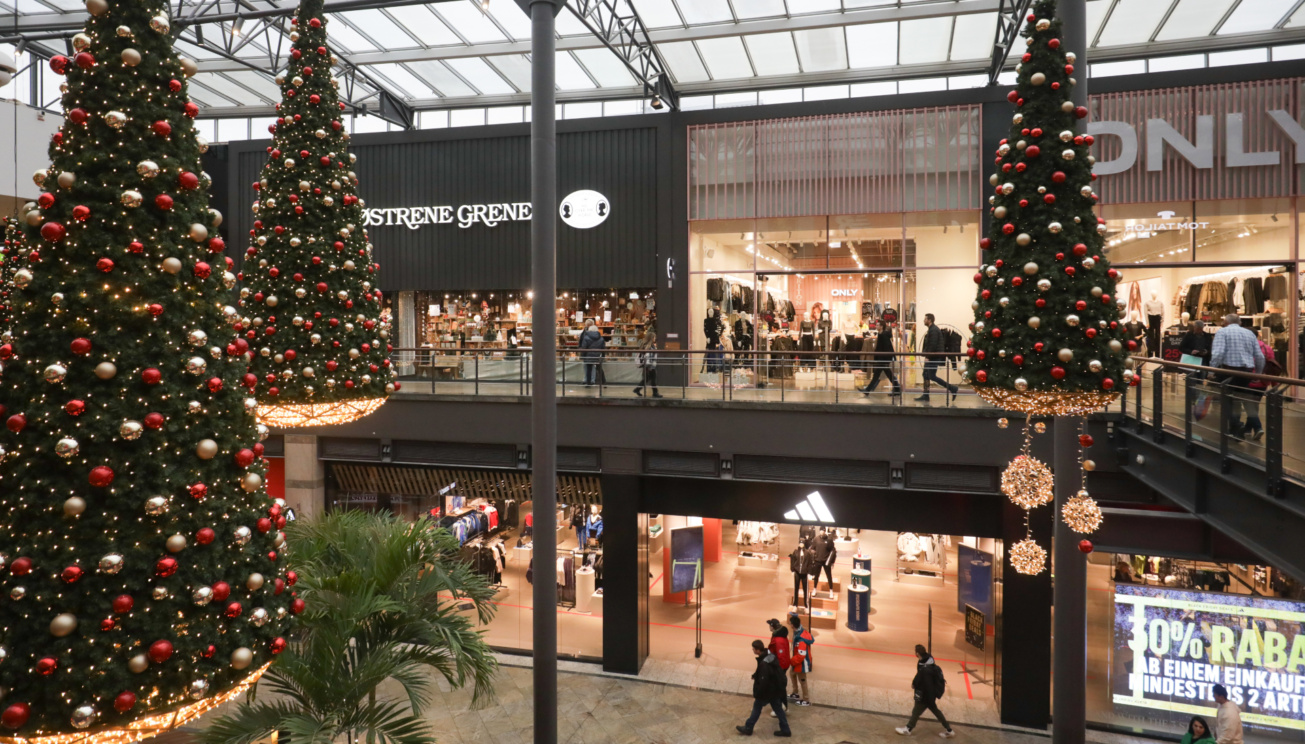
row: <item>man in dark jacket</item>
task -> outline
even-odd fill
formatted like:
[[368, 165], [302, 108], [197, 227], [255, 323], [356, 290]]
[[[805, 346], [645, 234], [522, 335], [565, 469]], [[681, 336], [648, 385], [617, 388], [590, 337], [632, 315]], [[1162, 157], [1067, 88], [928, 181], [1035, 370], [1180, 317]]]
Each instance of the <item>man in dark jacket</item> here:
[[769, 705], [777, 718], [780, 728], [774, 736], [790, 737], [791, 733], [784, 708], [785, 681], [777, 657], [767, 649], [766, 645], [760, 640], [754, 640], [751, 645], [757, 664], [753, 676], [753, 694], [754, 702], [751, 714], [744, 724], [735, 728], [740, 734], [751, 735], [764, 707]]
[[894, 359], [893, 354], [894, 350], [891, 330], [888, 322], [881, 322], [875, 342], [873, 361], [873, 375], [866, 386], [859, 391], [867, 395], [875, 391], [882, 377], [886, 377], [891, 385], [891, 396], [897, 396], [901, 395], [901, 388], [893, 371]]
[[1179, 350], [1182, 355], [1197, 357], [1202, 365], [1208, 365], [1212, 350], [1212, 336], [1204, 332], [1204, 323], [1198, 320], [1192, 322], [1187, 333], [1181, 339]]
[[[958, 386], [949, 383], [938, 376], [937, 371], [945, 362], [945, 357], [926, 357], [924, 362], [923, 381], [924, 391], [922, 396], [916, 398], [916, 402], [930, 403], [930, 395], [929, 390], [930, 381], [934, 381], [949, 392], [953, 403], [959, 390]], [[936, 324], [934, 315], [930, 313], [924, 316], [924, 321], [927, 330], [921, 348], [922, 354], [946, 352], [943, 334]]]
[[942, 677], [943, 673], [925, 647], [917, 644], [915, 651], [917, 658], [917, 672], [912, 683], [915, 701], [911, 717], [907, 725], [895, 729], [898, 734], [910, 736], [924, 710], [930, 710], [945, 729], [940, 735], [943, 738], [952, 738], [955, 734], [944, 716], [937, 706], [936, 702], [943, 692], [945, 682]]
[[586, 326], [579, 339], [578, 347], [582, 350], [580, 354], [584, 365], [585, 385], [590, 386], [594, 385], [597, 377], [597, 371], [603, 356], [600, 352], [605, 348], [605, 342], [601, 333], [596, 327], [593, 319], [586, 321]]

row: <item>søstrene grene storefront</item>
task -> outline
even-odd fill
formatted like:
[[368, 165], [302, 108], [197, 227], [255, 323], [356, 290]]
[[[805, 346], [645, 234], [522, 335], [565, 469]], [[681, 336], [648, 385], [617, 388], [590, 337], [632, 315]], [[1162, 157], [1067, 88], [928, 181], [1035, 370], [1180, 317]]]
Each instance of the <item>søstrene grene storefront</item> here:
[[[1011, 110], [999, 90], [941, 94], [559, 123], [559, 196], [577, 195], [570, 224], [559, 203], [559, 293], [550, 305], [564, 347], [587, 318], [598, 321], [612, 345], [634, 344], [654, 321], [663, 349], [804, 349], [826, 352], [816, 364], [854, 380], [858, 370], [838, 353], [872, 348], [878, 333], [890, 333], [899, 352], [918, 348], [926, 313], [967, 338], [992, 166], [988, 156], [1006, 130]], [[1109, 259], [1123, 274], [1120, 288], [1136, 336], [1152, 353], [1177, 360], [1177, 339], [1197, 319], [1213, 322], [1234, 311], [1272, 348], [1291, 375], [1302, 371], [1301, 315], [1302, 79], [1282, 76], [1198, 86], [1130, 89], [1148, 81], [1094, 80], [1090, 121]], [[401, 348], [408, 381], [464, 371], [432, 360], [468, 351], [505, 360], [528, 343], [529, 321], [542, 305], [529, 295], [528, 226], [542, 211], [528, 204], [528, 131], [512, 127], [357, 136], [358, 170], [369, 189], [367, 219]], [[1229, 687], [1245, 712], [1249, 737], [1267, 741], [1305, 739], [1305, 608], [1298, 585], [1268, 565], [1223, 565], [1160, 555], [1093, 555], [1089, 599], [1089, 720], [1152, 733], [1182, 730], [1188, 717], [1211, 708], [1209, 689], [1216, 679]], [[474, 556], [490, 571], [501, 548], [502, 611], [489, 630], [496, 646], [529, 649], [530, 591], [516, 548], [529, 545], [528, 483], [514, 481], [507, 463], [469, 475], [430, 468], [403, 487], [354, 475], [331, 477], [331, 498], [336, 505], [391, 509], [413, 518], [492, 506]], [[648, 581], [648, 577], [602, 571], [603, 499], [595, 480], [565, 483], [562, 573], [595, 568], [596, 580], [564, 579], [563, 652], [583, 658], [604, 658], [607, 623], [637, 634], [663, 611], [630, 618], [604, 613], [600, 586]], [[728, 370], [735, 388], [766, 383], [772, 374], [789, 374], [797, 387], [808, 369], [699, 367], [689, 372], [687, 384], [717, 385]], [[703, 516], [683, 503], [640, 522], [652, 550], [670, 547], [652, 536]], [[959, 528], [939, 544], [983, 552], [1001, 560], [997, 533]], [[259, 143], [232, 146], [236, 184], [252, 182], [265, 159]], [[742, 535], [763, 535], [761, 514], [722, 514], [727, 555]], [[704, 615], [707, 632], [755, 634], [721, 609]], [[682, 653], [669, 631], [659, 631], [639, 659]], [[849, 529], [875, 528], [873, 517], [836, 535], [847, 542], [846, 572], [857, 549]], [[854, 657], [869, 678], [885, 663], [870, 653]], [[796, 539], [797, 527], [780, 519], [779, 541]], [[780, 584], [789, 582], [787, 557], [775, 569]], [[992, 592], [992, 613], [1002, 615], [1002, 591]], [[929, 536], [943, 526], [911, 525]], [[648, 557], [655, 575], [664, 555]]]

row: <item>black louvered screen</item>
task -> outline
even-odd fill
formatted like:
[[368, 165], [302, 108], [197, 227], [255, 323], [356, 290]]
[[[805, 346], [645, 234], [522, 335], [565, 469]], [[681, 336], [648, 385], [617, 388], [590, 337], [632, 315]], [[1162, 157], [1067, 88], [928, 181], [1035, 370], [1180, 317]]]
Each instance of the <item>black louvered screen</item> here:
[[887, 486], [889, 482], [889, 468], [886, 462], [801, 458], [770, 457], [739, 455], [734, 457], [734, 475], [735, 479], [863, 486]]
[[644, 453], [644, 471], [651, 474], [715, 477], [719, 475], [719, 456], [710, 453], [667, 452], [649, 451]]
[[381, 460], [381, 444], [379, 440], [370, 439], [332, 438], [323, 437], [319, 441], [320, 459], [372, 460]]
[[585, 448], [559, 447], [556, 454], [556, 465], [558, 470], [565, 471], [596, 472], [601, 469], [601, 458], [599, 449]]
[[395, 440], [392, 446], [392, 459], [397, 462], [425, 463], [510, 468], [516, 468], [517, 449], [512, 445], [490, 445], [458, 443]]
[[910, 488], [985, 493], [998, 492], [998, 473], [997, 468], [978, 466], [945, 465], [927, 464], [907, 464], [905, 487]]

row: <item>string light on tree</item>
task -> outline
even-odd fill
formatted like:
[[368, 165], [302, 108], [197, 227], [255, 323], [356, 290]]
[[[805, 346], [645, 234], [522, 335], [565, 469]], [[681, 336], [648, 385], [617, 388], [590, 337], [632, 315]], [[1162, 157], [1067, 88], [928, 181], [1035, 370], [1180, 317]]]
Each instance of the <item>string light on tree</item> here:
[[[237, 527], [267, 518], [283, 525], [281, 507], [262, 492], [264, 430], [244, 404], [239, 385], [247, 360], [220, 347], [234, 340], [235, 308], [220, 236], [221, 215], [208, 207], [209, 178], [200, 165], [205, 144], [196, 135], [186, 81], [197, 68], [174, 54], [165, 0], [87, 0], [86, 30], [73, 39], [74, 55], [50, 60], [52, 73], [67, 76], [61, 105], [67, 116], [48, 149], [52, 165], [32, 178], [41, 193], [21, 214], [26, 256], [6, 287], [15, 315], [0, 346], [4, 426], [0, 439], [0, 621], [0, 743], [133, 742], [181, 725], [243, 692], [283, 648], [291, 614], [304, 607], [293, 593], [245, 583], [253, 573], [290, 585], [276, 531], [260, 532], [244, 543], [234, 540]], [[222, 601], [195, 602], [197, 591], [226, 584], [245, 617], [228, 618]], [[250, 663], [234, 664], [230, 656], [243, 648]], [[196, 337], [215, 342], [197, 349]], [[262, 626], [247, 619], [258, 610]]]
[[363, 200], [356, 195], [358, 180], [339, 112], [343, 110], [330, 69], [335, 62], [327, 41], [323, 0], [303, 0], [295, 18], [288, 67], [277, 79], [283, 94], [275, 122], [268, 127], [274, 138], [251, 205], [256, 217], [240, 277], [243, 281], [235, 351], [253, 360], [243, 382], [256, 396], [260, 421], [281, 428], [348, 423], [376, 411], [398, 387], [397, 372], [390, 364], [389, 326], [380, 316], [381, 291], [376, 287], [377, 267], [363, 222]]

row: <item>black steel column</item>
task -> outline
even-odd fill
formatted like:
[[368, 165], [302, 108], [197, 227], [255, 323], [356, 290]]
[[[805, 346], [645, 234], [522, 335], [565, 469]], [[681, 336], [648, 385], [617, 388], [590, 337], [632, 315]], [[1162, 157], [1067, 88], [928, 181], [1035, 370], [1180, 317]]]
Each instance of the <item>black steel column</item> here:
[[[1083, 474], [1078, 461], [1078, 420], [1072, 417], [1059, 417], [1055, 420], [1053, 465], [1055, 481], [1054, 580], [1053, 589], [1054, 618], [1052, 744], [1084, 744], [1086, 731], [1085, 680], [1087, 675], [1086, 596], [1086, 556], [1077, 549], [1082, 537], [1070, 529], [1061, 518], [1063, 505], [1082, 487]], [[1074, 78], [1078, 81], [1071, 89], [1071, 97], [1076, 106], [1087, 106], [1086, 0], [1059, 0], [1058, 13], [1063, 23], [1061, 40], [1066, 51], [1076, 54]]]
[[[555, 86], [555, 18], [562, 6], [562, 0], [528, 0], [532, 24], [531, 197], [533, 212], [531, 227], [532, 282], [534, 309], [532, 321], [532, 485], [534, 537], [532, 555], [546, 575], [556, 558], [556, 339], [555, 325], [557, 188]], [[533, 583], [533, 695], [534, 737], [535, 744], [557, 744], [557, 593], [554, 581], [539, 580]]]

